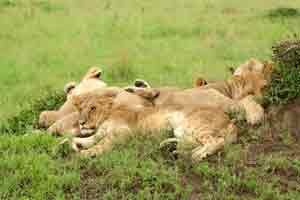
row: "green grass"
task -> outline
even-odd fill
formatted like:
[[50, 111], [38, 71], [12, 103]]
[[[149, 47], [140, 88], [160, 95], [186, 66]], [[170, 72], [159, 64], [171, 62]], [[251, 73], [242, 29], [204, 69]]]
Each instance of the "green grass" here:
[[[223, 79], [228, 76], [227, 68], [238, 64], [251, 57], [268, 60], [271, 56], [271, 46], [277, 41], [300, 31], [299, 22], [300, 2], [293, 0], [238, 1], [234, 0], [190, 0], [186, 1], [178, 0], [127, 1], [109, 0], [99, 1], [59, 0], [0, 0], [0, 94], [0, 112], [1, 124], [8, 123], [6, 119], [16, 116], [32, 125], [30, 120], [35, 119], [37, 107], [28, 110], [28, 103], [33, 99], [39, 99], [45, 90], [61, 91], [66, 82], [79, 79], [90, 65], [100, 65], [104, 71], [104, 80], [113, 85], [126, 85], [136, 78], [143, 78], [155, 85], [175, 85], [185, 87], [191, 86], [193, 77], [198, 73], [208, 79]], [[299, 144], [289, 141], [283, 141], [279, 137], [268, 146], [269, 136], [263, 134], [248, 132], [239, 138], [238, 144], [231, 145], [222, 152], [197, 165], [193, 165], [183, 159], [173, 160], [156, 149], [159, 143], [157, 138], [151, 137], [133, 138], [115, 148], [112, 152], [96, 159], [86, 159], [60, 150], [59, 139], [43, 134], [38, 134], [26, 129], [19, 135], [6, 133], [1, 127], [0, 144], [0, 199], [169, 199], [259, 199], [300, 199], [300, 193], [300, 164]], [[295, 8], [293, 10], [279, 8]], [[51, 101], [47, 106], [53, 106]]]

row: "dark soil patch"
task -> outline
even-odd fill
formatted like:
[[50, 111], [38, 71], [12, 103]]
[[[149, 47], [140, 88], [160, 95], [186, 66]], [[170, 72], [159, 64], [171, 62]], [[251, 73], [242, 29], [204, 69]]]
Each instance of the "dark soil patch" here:
[[97, 179], [101, 177], [103, 175], [97, 170], [90, 170], [92, 169], [87, 170], [83, 169], [82, 171], [81, 169], [80, 179], [81, 177], [80, 186], [80, 199], [85, 200], [97, 200], [102, 198], [103, 192], [101, 186], [98, 184]]

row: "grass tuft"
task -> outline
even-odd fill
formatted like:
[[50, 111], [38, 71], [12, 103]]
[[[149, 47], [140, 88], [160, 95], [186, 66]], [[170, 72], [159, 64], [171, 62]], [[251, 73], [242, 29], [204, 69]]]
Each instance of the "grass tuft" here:
[[126, 82], [131, 81], [137, 77], [134, 65], [133, 64], [130, 59], [127, 51], [123, 51], [111, 65], [107, 72], [108, 76], [113, 80], [117, 80], [119, 82]]
[[278, 8], [270, 10], [268, 14], [268, 17], [273, 18], [271, 19], [278, 18], [285, 18], [294, 17], [298, 17], [300, 16], [300, 12], [299, 9], [295, 8], [294, 8], [280, 7], [282, 8]]
[[38, 98], [36, 98], [32, 100], [22, 108], [19, 112], [12, 116], [7, 119], [0, 122], [0, 132], [3, 133], [15, 134], [19, 135], [24, 134], [29, 130], [31, 130], [38, 127], [38, 122], [39, 116], [42, 111], [49, 110], [53, 110], [57, 109], [64, 103], [66, 99], [64, 94], [63, 92], [59, 92], [47, 90]]

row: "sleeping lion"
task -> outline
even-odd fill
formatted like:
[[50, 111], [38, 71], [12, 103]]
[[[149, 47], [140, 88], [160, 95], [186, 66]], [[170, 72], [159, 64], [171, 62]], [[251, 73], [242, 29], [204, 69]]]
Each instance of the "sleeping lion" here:
[[[74, 104], [78, 109], [80, 113], [80, 122], [81, 130], [88, 133], [95, 132], [92, 136], [84, 138], [73, 138], [72, 143], [73, 148], [83, 154], [92, 155], [100, 154], [110, 149], [116, 141], [121, 140], [133, 133], [140, 133], [144, 132], [135, 130], [147, 130], [153, 133], [157, 133], [157, 130], [166, 129], [173, 129], [176, 137], [181, 144], [187, 144], [192, 150], [192, 159], [196, 161], [200, 160], [220, 149], [227, 142], [231, 143], [236, 139], [237, 131], [234, 125], [226, 114], [220, 109], [213, 107], [193, 105], [187, 106], [174, 106], [173, 109], [162, 109], [155, 106], [151, 100], [125, 91], [120, 93], [106, 89], [98, 93], [94, 92], [73, 97]], [[154, 91], [153, 98], [157, 95]]]
[[79, 114], [73, 104], [71, 98], [74, 95], [78, 95], [82, 94], [86, 92], [92, 91], [95, 89], [100, 89], [106, 87], [106, 83], [101, 80], [102, 71], [96, 67], [91, 67], [88, 71], [84, 76], [79, 84], [77, 84], [74, 82], [67, 83], [64, 89], [67, 96], [66, 102], [61, 106], [59, 110], [55, 111], [45, 111], [40, 114], [39, 121], [39, 126], [43, 128], [47, 128], [49, 133], [56, 134], [61, 134], [68, 133], [72, 135], [77, 135], [81, 133], [79, 128], [78, 121]]
[[264, 69], [260, 72], [256, 70], [247, 70], [239, 75], [235, 75], [227, 81], [216, 85], [207, 85], [203, 87], [164, 93], [166, 92], [150, 88], [141, 88], [133, 87], [128, 89], [132, 94], [126, 91], [121, 92], [107, 89], [99, 91], [95, 91], [77, 96], [73, 96], [73, 101], [80, 114], [80, 127], [81, 131], [88, 132], [94, 135], [86, 138], [74, 138], [72, 141], [72, 147], [83, 154], [91, 155], [100, 154], [110, 149], [115, 141], [123, 138], [133, 133], [140, 133], [134, 130], [141, 129], [151, 130], [168, 129], [174, 129], [174, 138], [168, 139], [164, 143], [176, 141], [180, 152], [181, 149], [190, 149], [192, 160], [199, 161], [220, 149], [227, 143], [231, 143], [236, 140], [237, 130], [225, 112], [230, 109], [243, 110], [246, 112], [247, 120], [251, 123], [258, 123], [263, 117], [263, 108], [253, 100], [254, 96], [261, 95], [262, 91], [267, 84], [267, 79], [270, 65], [264, 65]]

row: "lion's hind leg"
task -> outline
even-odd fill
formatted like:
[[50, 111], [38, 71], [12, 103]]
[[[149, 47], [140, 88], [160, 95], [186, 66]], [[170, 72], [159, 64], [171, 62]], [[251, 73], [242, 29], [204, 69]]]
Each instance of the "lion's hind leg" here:
[[224, 142], [224, 138], [220, 138], [222, 137], [218, 138], [209, 138], [207, 141], [203, 142], [203, 145], [199, 146], [192, 150], [191, 155], [191, 157], [192, 161], [197, 162], [201, 161], [207, 157], [208, 156], [215, 153], [218, 150], [223, 147], [225, 143]]
[[219, 136], [208, 135], [202, 136], [204, 137], [199, 138], [199, 143], [200, 141], [201, 145], [193, 149], [191, 153], [191, 158], [193, 162], [197, 162], [201, 161], [206, 158], [206, 157], [215, 153], [219, 150], [223, 148], [226, 144], [230, 144], [236, 141], [237, 139], [237, 132], [236, 128], [234, 124], [229, 124], [228, 128], [225, 130], [219, 130], [222, 132], [224, 131], [224, 133], [219, 135]]
[[[187, 154], [191, 155], [191, 159], [196, 162], [200, 161], [224, 147], [228, 142], [228, 144], [232, 143], [236, 140], [237, 136], [237, 130], [235, 125], [231, 122], [226, 114], [217, 110], [213, 109], [209, 109], [201, 108], [203, 109], [194, 110], [190, 112], [181, 112], [179, 111], [171, 113], [169, 118], [169, 122], [174, 131], [174, 135], [178, 140], [178, 151], [183, 153], [190, 152]], [[171, 143], [177, 140], [169, 139], [164, 142], [164, 144]]]

